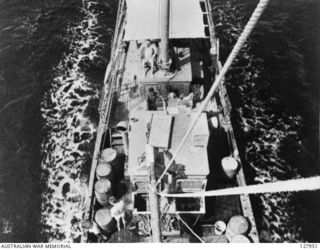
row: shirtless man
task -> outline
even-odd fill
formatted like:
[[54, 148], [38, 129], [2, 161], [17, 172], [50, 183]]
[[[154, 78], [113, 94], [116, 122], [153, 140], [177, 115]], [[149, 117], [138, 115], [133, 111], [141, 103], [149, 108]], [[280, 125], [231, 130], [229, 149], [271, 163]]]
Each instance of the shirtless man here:
[[148, 69], [149, 65], [150, 66], [152, 75], [153, 75], [154, 69], [155, 56], [157, 55], [157, 47], [149, 40], [147, 40], [145, 45], [141, 47], [141, 49], [143, 54], [142, 59], [142, 67], [146, 69], [145, 74], [146, 76]]

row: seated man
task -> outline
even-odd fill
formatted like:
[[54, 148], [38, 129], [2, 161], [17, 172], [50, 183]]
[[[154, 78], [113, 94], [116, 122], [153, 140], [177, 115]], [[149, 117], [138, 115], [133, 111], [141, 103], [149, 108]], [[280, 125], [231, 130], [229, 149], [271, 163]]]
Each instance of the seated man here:
[[173, 92], [169, 92], [168, 97], [169, 100], [172, 99], [176, 98], [176, 94], [172, 91]]
[[204, 98], [204, 88], [203, 84], [197, 83], [196, 83], [191, 86], [192, 87], [192, 91], [194, 94], [194, 101], [197, 102], [201, 102]]
[[182, 97], [180, 102], [178, 103], [181, 105], [183, 105], [187, 107], [192, 108], [193, 106], [194, 97], [194, 93], [190, 92], [192, 93], [189, 93], [189, 95]]
[[173, 99], [177, 97], [175, 92], [174, 91], [172, 87], [169, 87], [168, 90], [168, 97], [167, 98], [168, 100]]
[[171, 54], [169, 51], [169, 58], [167, 62], [162, 62], [164, 61], [160, 58], [158, 62], [158, 65], [159, 69], [163, 71], [164, 75], [169, 75], [173, 73], [171, 72], [172, 64]]
[[157, 54], [157, 49], [156, 45], [149, 40], [147, 40], [145, 46], [144, 44], [141, 48], [142, 54], [142, 67], [146, 69], [145, 74], [146, 76], [149, 67], [151, 68], [151, 72], [153, 76], [154, 70], [154, 68], [155, 58]]
[[157, 110], [156, 99], [157, 101], [157, 96], [153, 88], [149, 88], [149, 92], [147, 97], [148, 109], [149, 110]]
[[135, 74], [132, 82], [131, 80], [130, 86], [129, 97], [132, 98], [137, 97], [136, 94], [137, 96], [138, 84], [137, 77]]

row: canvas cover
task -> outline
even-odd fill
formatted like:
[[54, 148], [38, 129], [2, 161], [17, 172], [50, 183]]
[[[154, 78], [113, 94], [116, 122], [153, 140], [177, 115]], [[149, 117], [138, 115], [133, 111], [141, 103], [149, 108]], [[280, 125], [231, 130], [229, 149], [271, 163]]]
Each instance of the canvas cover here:
[[[160, 39], [160, 0], [126, 0], [127, 6], [127, 22], [125, 30], [125, 36], [124, 40]], [[205, 26], [203, 22], [203, 13], [201, 9], [199, 0], [170, 0], [170, 22], [169, 37], [170, 39], [193, 38], [205, 38]]]

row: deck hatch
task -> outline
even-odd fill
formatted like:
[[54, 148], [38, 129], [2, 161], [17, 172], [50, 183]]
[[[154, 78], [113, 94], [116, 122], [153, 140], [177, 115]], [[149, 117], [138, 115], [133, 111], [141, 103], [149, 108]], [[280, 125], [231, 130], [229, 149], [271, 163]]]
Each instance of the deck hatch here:
[[169, 148], [169, 144], [171, 131], [172, 123], [172, 116], [160, 114], [154, 114], [152, 120], [150, 135], [149, 140], [149, 144], [154, 147], [158, 148], [167, 149]]

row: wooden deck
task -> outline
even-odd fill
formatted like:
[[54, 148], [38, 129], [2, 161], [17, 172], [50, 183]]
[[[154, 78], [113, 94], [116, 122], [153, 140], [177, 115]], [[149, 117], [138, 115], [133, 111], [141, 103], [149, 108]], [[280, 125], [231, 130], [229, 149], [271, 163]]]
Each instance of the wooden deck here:
[[125, 66], [125, 71], [123, 79], [123, 85], [130, 84], [136, 75], [138, 82], [144, 83], [165, 82], [192, 82], [192, 73], [190, 48], [174, 47], [173, 50], [176, 56], [176, 58], [173, 63], [175, 64], [176, 70], [171, 73], [165, 74], [160, 70], [155, 67], [155, 71], [153, 75], [150, 70], [146, 71], [142, 65], [140, 46], [142, 45], [132, 40], [129, 44], [127, 55], [127, 60]]

